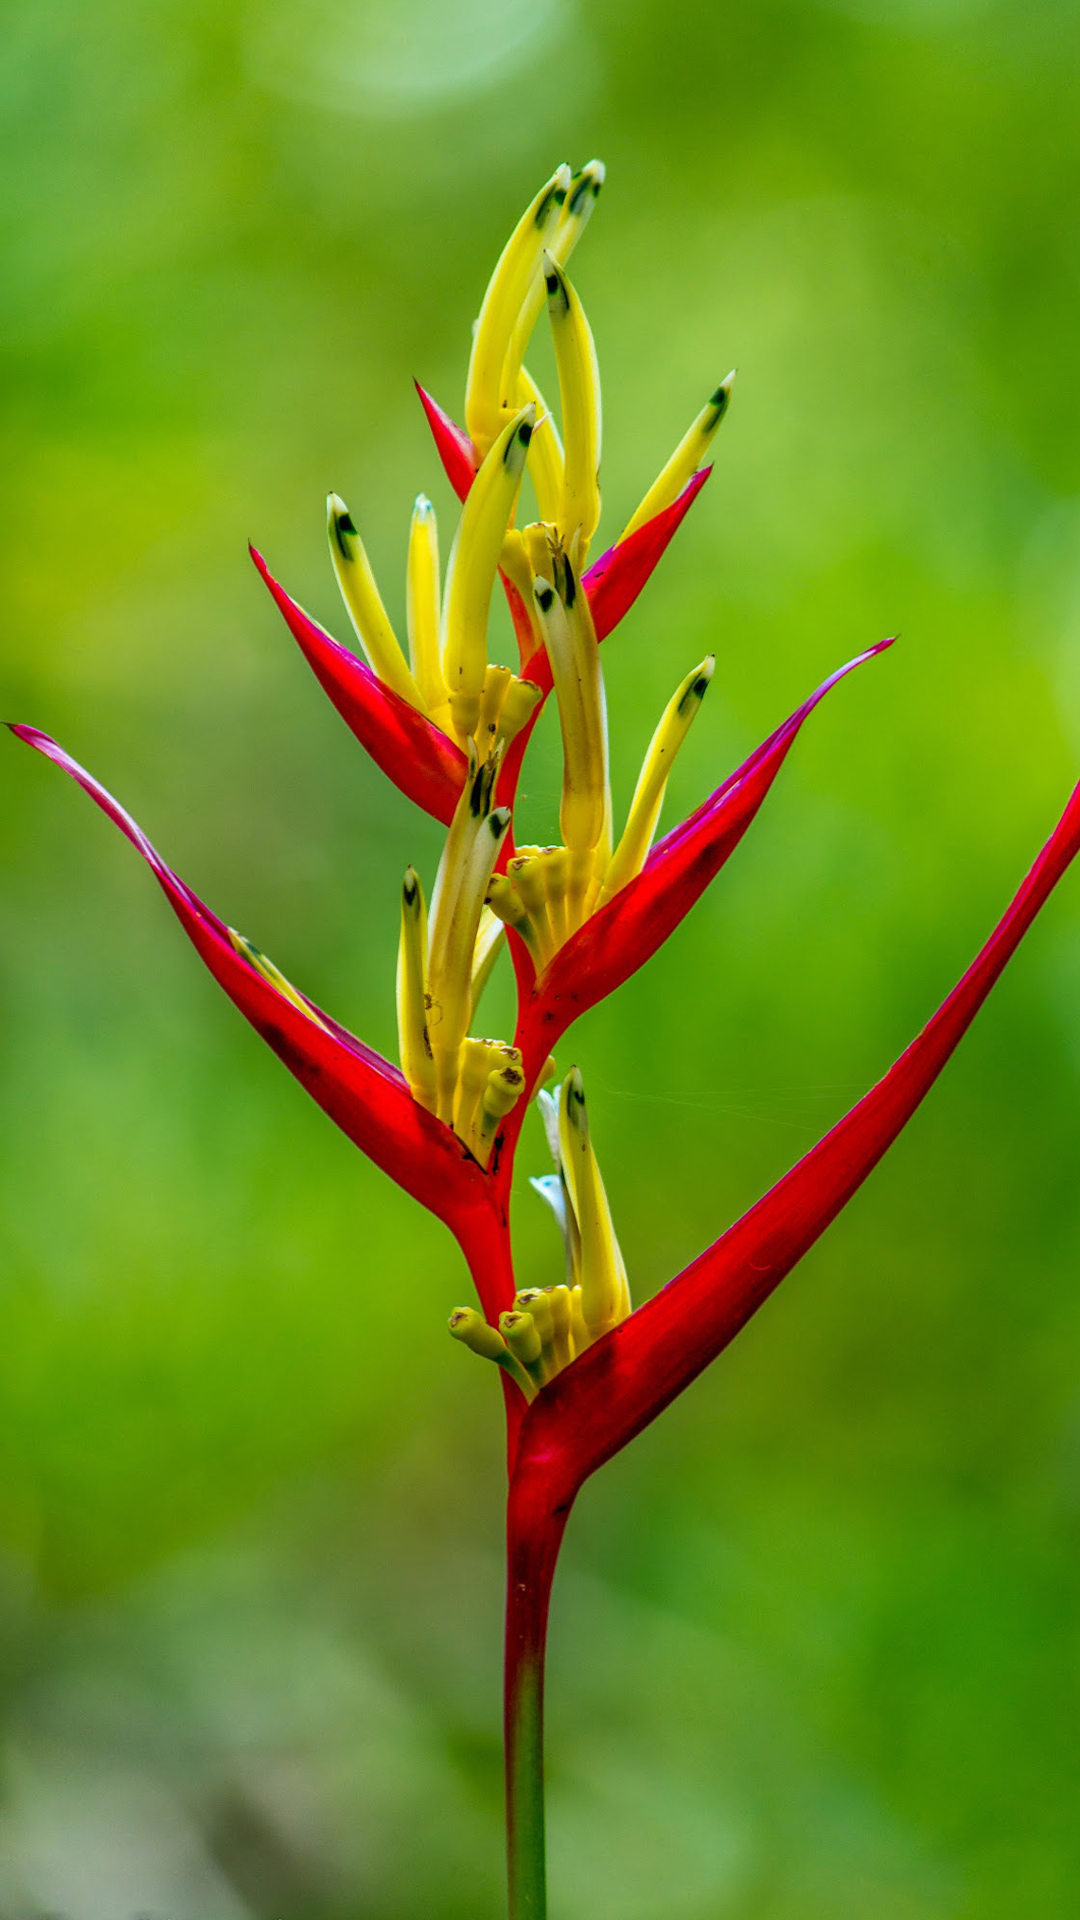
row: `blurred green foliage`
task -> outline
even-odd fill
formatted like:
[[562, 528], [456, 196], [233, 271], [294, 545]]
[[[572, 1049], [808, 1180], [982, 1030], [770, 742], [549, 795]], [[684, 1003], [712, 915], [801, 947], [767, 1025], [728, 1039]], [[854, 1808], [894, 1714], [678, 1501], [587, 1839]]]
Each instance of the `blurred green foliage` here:
[[[713, 479], [649, 592], [606, 652], [618, 806], [671, 686], [711, 646], [719, 669], [669, 796], [684, 811], [841, 659], [893, 629], [903, 644], [840, 690], [811, 724], [750, 838], [666, 952], [559, 1050], [582, 1064], [609, 1188], [639, 1297], [717, 1234], [881, 1072], [964, 967], [1050, 826], [1080, 763], [1080, 387], [1072, 381], [1080, 290], [1078, 44], [1070, 0], [673, 0], [412, 0], [331, 8], [327, 0], [41, 0], [3, 10], [4, 708], [55, 733], [124, 800], [187, 879], [321, 1002], [389, 1051], [397, 891], [406, 859], [433, 873], [439, 834], [373, 772], [307, 674], [244, 556], [251, 535], [302, 602], [341, 632], [321, 525], [326, 488], [346, 494], [399, 612], [409, 507], [421, 487], [453, 518], [409, 378], [459, 408], [471, 316], [510, 222], [558, 159], [606, 158], [609, 186], [575, 265], [606, 379], [605, 532], [614, 533], [716, 379], [741, 368]], [[446, 1235], [352, 1152], [207, 981], [140, 863], [68, 783], [10, 743], [0, 754], [4, 902], [0, 952], [0, 1912], [6, 1920], [246, 1920], [470, 1920], [499, 1911], [499, 1417], [494, 1380], [444, 1335], [465, 1276]], [[1080, 1903], [1078, 1697], [1080, 901], [1075, 878], [1053, 903], [922, 1115], [844, 1218], [716, 1369], [581, 1498], [555, 1598], [551, 1711], [552, 1920], [995, 1920], [1072, 1914]], [[523, 1148], [517, 1230], [523, 1281], [555, 1273], [559, 1248], [524, 1176], [544, 1162], [538, 1127]], [[527, 784], [536, 829], [549, 838], [558, 776], [549, 740]]]

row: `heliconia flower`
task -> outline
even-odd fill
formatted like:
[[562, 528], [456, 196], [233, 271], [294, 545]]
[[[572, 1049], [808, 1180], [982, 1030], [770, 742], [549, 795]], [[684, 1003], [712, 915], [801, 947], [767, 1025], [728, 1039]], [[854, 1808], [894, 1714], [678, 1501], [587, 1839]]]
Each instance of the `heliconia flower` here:
[[[893, 643], [869, 647], [825, 680], [692, 814], [655, 841], [669, 774], [715, 674], [712, 653], [682, 673], [650, 739], [627, 817], [615, 833], [601, 642], [630, 609], [708, 476], [707, 455], [730, 402], [733, 374], [714, 390], [611, 547], [587, 565], [600, 514], [601, 392], [592, 335], [567, 265], [604, 184], [600, 163], [574, 172], [561, 165], [522, 215], [491, 276], [474, 333], [462, 428], [419, 388], [441, 460], [462, 506], [444, 573], [432, 503], [419, 494], [409, 525], [404, 626], [395, 628], [353, 516], [336, 493], [326, 506], [331, 561], [362, 656], [339, 643], [290, 598], [253, 548], [254, 562], [313, 671], [346, 723], [392, 782], [448, 829], [429, 903], [416, 868], [407, 868], [401, 893], [396, 991], [400, 1070], [365, 1045], [293, 985], [252, 941], [219, 919], [162, 860], [132, 817], [45, 733], [20, 725], [12, 731], [79, 783], [141, 853], [206, 967], [306, 1090], [365, 1154], [448, 1225], [466, 1255], [482, 1308], [455, 1308], [450, 1334], [499, 1367], [507, 1418], [509, 1490], [506, 1673], [507, 1799], [512, 1920], [543, 1920], [542, 1673], [548, 1598], [565, 1521], [583, 1481], [655, 1417], [716, 1356], [846, 1204], [919, 1105], [1080, 844], [1080, 787], [983, 951], [916, 1040], [847, 1117], [689, 1267], [635, 1310], [576, 1067], [557, 1085], [552, 1049], [573, 1022], [645, 964], [675, 929], [747, 833], [807, 718], [840, 680]], [[514, 1160], [526, 1108], [536, 1095], [555, 1170], [532, 1181], [560, 1225], [565, 1261], [549, 1286], [517, 1290], [508, 1232]], [[555, 691], [564, 759], [558, 845], [515, 846], [512, 813], [523, 755], [545, 698]], [[476, 1034], [480, 998], [504, 944], [513, 958], [519, 1011], [511, 1040]], [[545, 306], [554, 352], [561, 430], [524, 361]], [[513, 668], [488, 658], [488, 615], [497, 577], [504, 587], [519, 655]], [[540, 517], [520, 524], [523, 486]]]

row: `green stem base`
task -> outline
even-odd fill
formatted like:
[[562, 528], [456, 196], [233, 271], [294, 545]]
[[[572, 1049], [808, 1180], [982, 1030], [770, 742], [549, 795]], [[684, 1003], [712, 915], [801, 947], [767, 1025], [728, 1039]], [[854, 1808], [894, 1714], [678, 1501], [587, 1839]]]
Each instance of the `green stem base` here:
[[512, 1476], [508, 1501], [505, 1712], [506, 1802], [509, 1920], [546, 1920], [545, 1816], [543, 1766], [543, 1708], [546, 1637], [551, 1587], [569, 1508], [554, 1510], [542, 1473], [520, 1470]]

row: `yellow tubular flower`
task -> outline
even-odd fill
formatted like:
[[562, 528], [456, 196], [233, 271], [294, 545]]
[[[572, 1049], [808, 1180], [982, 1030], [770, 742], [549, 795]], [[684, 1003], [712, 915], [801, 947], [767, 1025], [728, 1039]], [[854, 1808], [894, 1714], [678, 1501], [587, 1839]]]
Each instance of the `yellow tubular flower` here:
[[508, 746], [531, 718], [542, 697], [540, 688], [534, 682], [513, 677], [505, 695], [499, 720], [498, 738]]
[[560, 825], [564, 843], [570, 852], [567, 908], [571, 930], [578, 925], [597, 865], [603, 871], [610, 857], [610, 795], [606, 707], [598, 647], [586, 597], [579, 589], [572, 566], [563, 553], [551, 554], [554, 583], [541, 577], [534, 581], [533, 597], [551, 666], [562, 736], [564, 764]]
[[407, 626], [412, 673], [430, 715], [446, 704], [447, 694], [440, 663], [440, 602], [438, 537], [434, 509], [425, 495], [420, 494], [415, 502], [410, 531], [407, 564]]
[[516, 889], [527, 914], [541, 958], [541, 964], [546, 965], [554, 950], [554, 935], [548, 907], [546, 879], [541, 860], [541, 849], [534, 847], [521, 848], [508, 865], [507, 877]]
[[235, 951], [250, 963], [255, 969], [278, 993], [316, 1025], [325, 1031], [329, 1030], [300, 994], [267, 956], [245, 937], [232, 928], [226, 928], [228, 937]]
[[507, 874], [493, 874], [486, 896], [486, 903], [492, 912], [504, 925], [515, 928], [526, 945], [536, 971], [540, 972], [546, 960], [538, 935], [513, 877]]
[[606, 1195], [591, 1143], [581, 1077], [574, 1067], [564, 1081], [559, 1106], [559, 1127], [561, 1164], [581, 1235], [581, 1315], [590, 1336], [595, 1337], [623, 1319], [630, 1309], [625, 1266], [614, 1231]]
[[513, 1377], [528, 1399], [532, 1399], [535, 1394], [534, 1384], [519, 1361], [510, 1352], [502, 1335], [489, 1325], [474, 1309], [459, 1306], [450, 1316], [448, 1324], [451, 1335], [479, 1356], [493, 1360]]
[[551, 929], [553, 946], [557, 950], [569, 935], [568, 895], [570, 874], [570, 854], [565, 846], [553, 846], [542, 849], [539, 856], [539, 862], [544, 881], [547, 909]]
[[499, 1319], [499, 1330], [512, 1354], [522, 1364], [530, 1378], [538, 1386], [543, 1384], [547, 1376], [543, 1360], [540, 1336], [531, 1315], [515, 1309], [501, 1313]]
[[572, 1289], [570, 1298], [571, 1342], [575, 1355], [587, 1349], [592, 1343], [594, 1337], [584, 1319], [582, 1289], [579, 1284]]
[[499, 731], [499, 722], [507, 690], [514, 676], [509, 668], [499, 665], [488, 665], [486, 669], [475, 736], [481, 760], [485, 759], [496, 741]]
[[411, 866], [407, 869], [402, 891], [400, 939], [397, 972], [397, 1008], [400, 1060], [405, 1077], [416, 1100], [431, 1111], [435, 1109], [435, 1074], [427, 1021], [426, 984], [427, 926], [426, 904], [418, 875]]
[[529, 470], [536, 496], [540, 520], [555, 523], [560, 512], [565, 479], [563, 446], [554, 419], [542, 394], [523, 365], [517, 379], [517, 402], [520, 407], [531, 402], [536, 407], [537, 423], [530, 449]]
[[524, 302], [539, 272], [545, 247], [553, 235], [573, 178], [569, 166], [560, 165], [522, 217], [506, 245], [488, 285], [475, 330], [466, 385], [465, 419], [468, 432], [479, 452], [485, 455], [504, 424], [504, 415], [513, 405], [517, 382], [517, 366], [511, 367], [509, 391], [503, 385], [508, 352]]
[[436, 1074], [436, 1111], [439, 1118], [452, 1125], [460, 1055], [470, 1016], [472, 966], [481, 914], [495, 859], [511, 818], [509, 808], [491, 809], [492, 792], [502, 758], [498, 754], [478, 769], [474, 745], [471, 749], [469, 775], [451, 823], [437, 875], [431, 910], [428, 963], [429, 1032]]
[[605, 875], [595, 905], [599, 908], [641, 871], [653, 839], [671, 766], [697, 714], [713, 674], [716, 658], [710, 654], [682, 681], [665, 710], [650, 742], [630, 807], [625, 829]]
[[525, 1085], [521, 1054], [518, 1049], [500, 1044], [489, 1048], [489, 1074], [483, 1094], [478, 1127], [480, 1152], [478, 1156], [485, 1165], [502, 1120], [506, 1118], [524, 1091]]
[[335, 573], [352, 625], [374, 671], [383, 682], [422, 713], [426, 704], [409, 669], [379, 593], [367, 555], [347, 507], [340, 497], [332, 493], [328, 497], [328, 537]]
[[490, 1042], [482, 1039], [466, 1038], [462, 1046], [458, 1079], [454, 1102], [453, 1129], [465, 1144], [471, 1144], [473, 1129], [478, 1117], [481, 1097], [485, 1090], [489, 1071]]
[[601, 449], [601, 406], [599, 374], [592, 334], [575, 290], [551, 254], [544, 253], [545, 280], [559, 382], [565, 451], [563, 492], [558, 522], [562, 538], [582, 570], [589, 543], [600, 518], [599, 472]]
[[554, 1334], [554, 1322], [550, 1298], [544, 1290], [531, 1288], [522, 1290], [516, 1294], [514, 1305], [516, 1310], [528, 1314], [532, 1319], [539, 1337], [541, 1358], [546, 1377], [555, 1371]]
[[552, 1339], [555, 1369], [559, 1370], [568, 1364], [573, 1357], [571, 1329], [571, 1299], [569, 1286], [561, 1284], [544, 1290], [549, 1294], [552, 1318]]
[[693, 474], [704, 462], [712, 439], [727, 411], [735, 375], [734, 369], [710, 397], [620, 535], [620, 542], [675, 501]]
[[506, 532], [513, 515], [535, 421], [535, 409], [530, 403], [513, 416], [493, 444], [466, 497], [448, 563], [442, 627], [442, 667], [455, 729], [462, 743], [476, 731], [487, 663], [487, 630], [490, 601]]
[[[568, 192], [560, 208], [554, 232], [548, 242], [548, 251], [560, 266], [565, 267], [594, 209], [605, 178], [605, 169], [602, 162], [594, 159], [573, 175]], [[544, 275], [537, 271], [524, 301], [507, 356], [504, 380], [520, 368], [545, 298]]]

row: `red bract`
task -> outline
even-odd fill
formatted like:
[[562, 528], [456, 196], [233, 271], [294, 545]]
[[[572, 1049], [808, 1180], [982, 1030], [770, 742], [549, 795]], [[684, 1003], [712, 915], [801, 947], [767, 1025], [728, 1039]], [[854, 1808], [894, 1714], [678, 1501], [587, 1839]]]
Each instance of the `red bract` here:
[[[225, 923], [168, 867], [134, 819], [87, 771], [47, 735], [24, 725], [10, 730], [69, 774], [129, 839], [152, 870], [200, 958], [236, 1006], [297, 1079], [354, 1144], [417, 1200], [441, 1217], [461, 1243], [470, 1261], [488, 1248], [491, 1215], [493, 1200], [490, 1184], [450, 1130], [415, 1102], [400, 1071], [301, 994], [312, 1018], [290, 1002], [235, 949]], [[481, 1272], [477, 1277], [495, 1312], [506, 1304], [505, 1287], [487, 1285]]]
[[556, 1503], [562, 1505], [593, 1471], [644, 1427], [722, 1351], [851, 1199], [922, 1102], [1045, 902], [1080, 849], [1080, 789], [1078, 785], [1044, 848], [976, 959], [922, 1031], [876, 1086], [743, 1217], [673, 1280], [549, 1384], [526, 1415], [520, 1437], [518, 1461], [542, 1469]]
[[[804, 723], [826, 695], [850, 673], [894, 644], [888, 639], [865, 651], [832, 674], [699, 808], [655, 845], [641, 873], [589, 918], [559, 950], [522, 1003], [517, 1040], [534, 1075], [572, 1021], [612, 993], [657, 952], [733, 852], [759, 810]], [[526, 980], [531, 979], [531, 965], [526, 961]]]
[[258, 550], [251, 546], [251, 558], [319, 682], [353, 734], [400, 791], [443, 824], [448, 824], [464, 783], [466, 764], [465, 755], [446, 734], [381, 681], [364, 661], [334, 639], [299, 606], [275, 579]]
[[582, 576], [582, 583], [589, 605], [598, 640], [603, 640], [618, 626], [645, 586], [689, 510], [700, 494], [712, 471], [710, 466], [696, 471], [672, 503], [626, 538], [605, 551]]
[[438, 404], [417, 381], [415, 386], [429, 424], [442, 465], [452, 488], [460, 500], [464, 500], [471, 487], [479, 463], [471, 441], [465, 432]]

